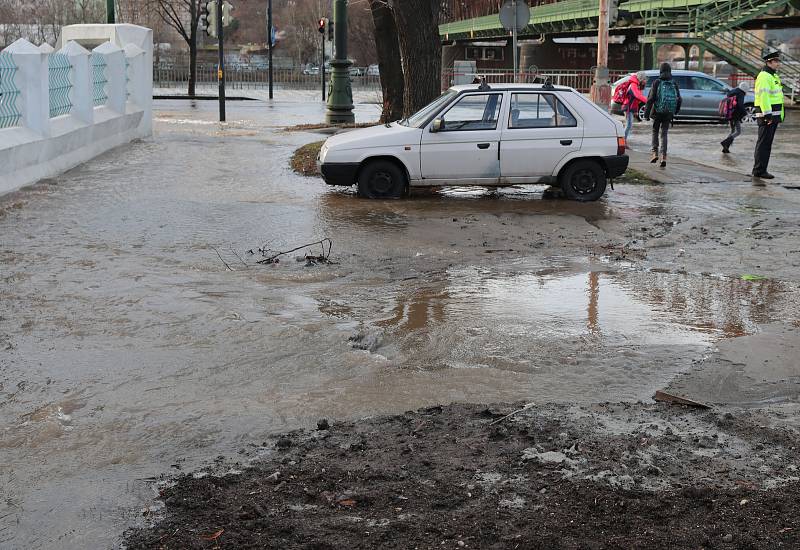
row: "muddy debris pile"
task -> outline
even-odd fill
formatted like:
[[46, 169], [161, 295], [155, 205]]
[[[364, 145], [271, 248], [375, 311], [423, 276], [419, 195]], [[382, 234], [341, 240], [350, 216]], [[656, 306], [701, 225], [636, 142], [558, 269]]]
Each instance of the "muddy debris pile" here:
[[250, 466], [237, 475], [186, 475], [160, 491], [166, 509], [156, 525], [127, 533], [127, 548], [497, 548], [800, 548], [798, 432], [790, 428], [765, 426], [758, 412], [719, 412], [662, 404], [570, 406], [511, 405], [452, 405], [345, 423], [321, 420], [314, 430], [289, 432], [264, 443]]

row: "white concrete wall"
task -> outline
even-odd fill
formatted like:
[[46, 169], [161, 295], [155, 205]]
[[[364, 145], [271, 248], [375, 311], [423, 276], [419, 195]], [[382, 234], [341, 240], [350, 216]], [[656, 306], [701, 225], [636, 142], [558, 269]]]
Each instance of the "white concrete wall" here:
[[[152, 30], [130, 25], [74, 25], [63, 29], [58, 52], [66, 55], [70, 62], [70, 113], [50, 119], [50, 98], [48, 56], [56, 52], [48, 47], [37, 47], [21, 38], [3, 51], [12, 55], [16, 67], [15, 82], [20, 94], [16, 99], [16, 106], [22, 117], [16, 127], [0, 129], [0, 196], [46, 177], [51, 177], [86, 161], [110, 149], [152, 134]], [[93, 52], [105, 59], [105, 92], [108, 98], [103, 105], [94, 106], [93, 94], [94, 88], [90, 52], [77, 41], [67, 37], [79, 38], [89, 36], [91, 40], [82, 39], [84, 44], [98, 43]], [[126, 80], [126, 59], [128, 63]]]

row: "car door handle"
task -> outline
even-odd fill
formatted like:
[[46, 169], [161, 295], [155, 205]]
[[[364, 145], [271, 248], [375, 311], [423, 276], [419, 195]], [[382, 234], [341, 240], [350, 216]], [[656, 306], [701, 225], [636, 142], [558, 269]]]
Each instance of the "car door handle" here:
[[573, 140], [569, 139], [563, 139], [565, 140], [560, 140], [560, 144], [564, 146], [568, 146], [572, 144]]
[[489, 148], [490, 144], [491, 143], [480, 143], [476, 145], [480, 149], [485, 149]]

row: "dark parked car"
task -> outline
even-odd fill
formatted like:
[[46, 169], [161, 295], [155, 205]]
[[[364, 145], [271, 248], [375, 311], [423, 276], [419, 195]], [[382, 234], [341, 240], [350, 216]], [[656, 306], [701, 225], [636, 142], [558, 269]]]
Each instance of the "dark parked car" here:
[[[681, 92], [682, 100], [682, 105], [678, 119], [705, 119], [720, 120], [719, 113], [719, 104], [726, 96], [731, 87], [717, 79], [699, 71], [679, 70], [672, 70], [673, 78]], [[754, 121], [754, 95], [751, 91], [745, 98], [745, 104], [747, 112], [745, 122]], [[648, 70], [644, 72], [647, 77], [647, 83], [644, 93], [648, 94], [653, 81], [657, 79], [659, 74], [659, 70]], [[611, 109], [612, 114], [622, 115], [621, 106], [612, 102]], [[613, 98], [614, 88], [630, 77], [626, 76], [613, 84], [611, 93]], [[641, 120], [644, 114], [644, 104], [639, 109], [638, 115]]]

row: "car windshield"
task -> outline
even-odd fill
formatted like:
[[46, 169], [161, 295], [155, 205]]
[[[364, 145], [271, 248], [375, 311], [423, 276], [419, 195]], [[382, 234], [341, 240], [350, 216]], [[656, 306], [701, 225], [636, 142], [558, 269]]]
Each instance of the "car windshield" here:
[[458, 94], [456, 90], [448, 90], [432, 102], [411, 116], [401, 121], [399, 123], [407, 126], [417, 128], [421, 127], [427, 120], [432, 113], [436, 111], [442, 106], [446, 104]]

